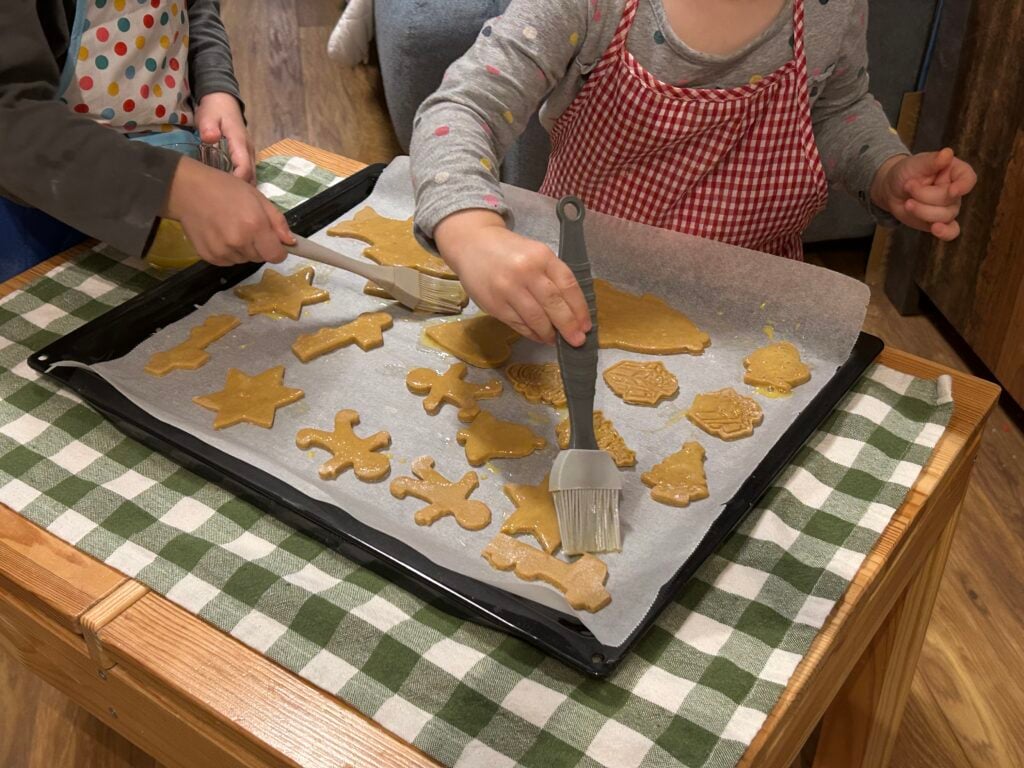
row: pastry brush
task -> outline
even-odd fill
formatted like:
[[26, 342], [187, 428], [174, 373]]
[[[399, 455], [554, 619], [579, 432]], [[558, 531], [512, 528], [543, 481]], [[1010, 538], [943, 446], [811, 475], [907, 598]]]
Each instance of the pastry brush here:
[[386, 291], [398, 301], [409, 309], [439, 314], [459, 314], [466, 303], [466, 294], [459, 281], [426, 275], [408, 267], [378, 265], [358, 260], [296, 235], [296, 243], [288, 248], [291, 252], [308, 259], [348, 271], [368, 279]]
[[560, 224], [559, 258], [571, 268], [586, 298], [592, 325], [583, 345], [575, 348], [559, 335], [556, 342], [558, 360], [569, 413], [570, 445], [558, 455], [551, 469], [549, 488], [553, 495], [559, 526], [563, 551], [568, 555], [621, 550], [618, 505], [623, 480], [611, 456], [598, 448], [593, 423], [593, 409], [598, 357], [598, 329], [595, 297], [590, 266], [583, 233], [584, 205], [578, 198], [570, 196], [559, 201], [556, 208]]

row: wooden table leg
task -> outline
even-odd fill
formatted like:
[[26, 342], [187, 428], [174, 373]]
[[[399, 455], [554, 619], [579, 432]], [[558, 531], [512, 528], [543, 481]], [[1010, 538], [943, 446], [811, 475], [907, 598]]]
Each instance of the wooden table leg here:
[[905, 707], [959, 517], [961, 498], [930, 555], [909, 584], [824, 715], [813, 767], [818, 768], [884, 768], [888, 765]]

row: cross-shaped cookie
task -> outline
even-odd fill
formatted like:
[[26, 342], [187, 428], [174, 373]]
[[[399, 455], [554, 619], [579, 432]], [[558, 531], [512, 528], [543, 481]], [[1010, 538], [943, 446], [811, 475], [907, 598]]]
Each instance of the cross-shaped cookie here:
[[311, 334], [303, 334], [292, 344], [292, 351], [304, 364], [323, 355], [354, 343], [365, 352], [383, 345], [383, 331], [392, 327], [393, 321], [391, 315], [385, 312], [362, 313], [354, 320], [341, 326], [322, 328]]

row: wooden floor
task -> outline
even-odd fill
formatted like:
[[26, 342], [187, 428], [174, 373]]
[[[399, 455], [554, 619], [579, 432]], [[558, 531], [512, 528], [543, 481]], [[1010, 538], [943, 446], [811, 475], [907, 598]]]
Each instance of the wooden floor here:
[[[893, 768], [1011, 768], [1024, 762], [1024, 583], [1024, 431], [1003, 406], [990, 419], [926, 642], [892, 764]], [[366, 162], [388, 161], [398, 150], [382, 101], [378, 70], [373, 66], [345, 71], [326, 58], [326, 41], [342, 4], [337, 0], [222, 0], [222, 11], [231, 38], [251, 132], [258, 147], [291, 136]], [[0, 766], [7, 768], [151, 768], [156, 763], [44, 684], [22, 671], [0, 653]], [[931, 317], [900, 318], [875, 285], [866, 328], [890, 344], [963, 370], [971, 370], [947, 335]], [[812, 254], [810, 259], [863, 278], [865, 247], [844, 245]]]

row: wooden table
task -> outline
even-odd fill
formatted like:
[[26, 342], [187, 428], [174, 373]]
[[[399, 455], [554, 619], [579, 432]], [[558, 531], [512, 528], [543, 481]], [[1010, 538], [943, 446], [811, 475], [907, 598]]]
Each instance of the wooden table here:
[[[0, 640], [7, 651], [48, 682], [168, 767], [351, 766], [355, 768], [435, 766], [432, 760], [349, 707], [127, 577], [84, 554], [0, 505]], [[741, 765], [784, 768], [792, 762], [818, 723], [823, 722], [815, 763], [823, 768], [879, 768], [886, 764], [897, 730], [981, 436], [982, 426], [998, 395], [997, 386], [894, 349], [886, 349], [879, 362], [901, 371], [923, 377], [951, 374], [955, 407], [951, 422], [924, 472], [830, 617], [743, 760]], [[341, 175], [358, 171], [360, 164], [291, 140], [279, 142], [261, 154], [298, 154]], [[81, 247], [38, 266], [0, 286], [0, 296], [22, 286], [80, 251]]]

